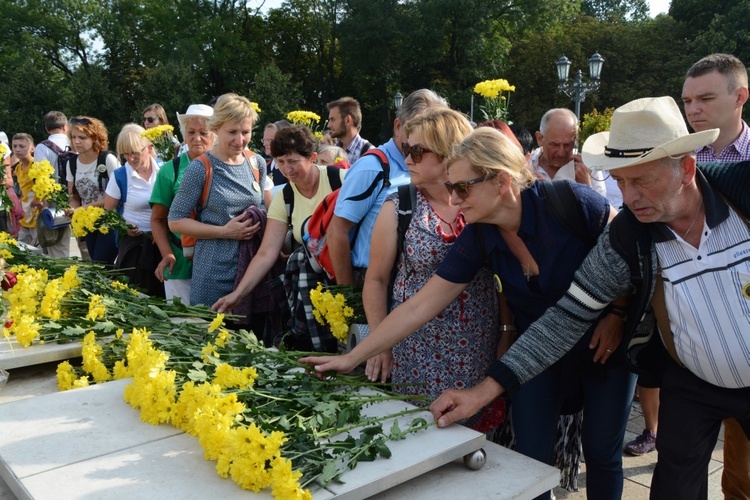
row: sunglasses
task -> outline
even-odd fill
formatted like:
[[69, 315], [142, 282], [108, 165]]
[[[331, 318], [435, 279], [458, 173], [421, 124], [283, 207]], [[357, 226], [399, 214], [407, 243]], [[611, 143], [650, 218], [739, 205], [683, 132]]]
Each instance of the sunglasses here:
[[76, 117], [77, 118], [71, 118], [70, 123], [75, 126], [78, 125], [82, 125], [86, 126], [91, 124], [93, 122], [88, 118], [84, 117], [80, 118]]
[[496, 176], [482, 176], [469, 181], [452, 183], [450, 182], [445, 182], [444, 184], [450, 194], [453, 194], [453, 191], [460, 199], [466, 199], [469, 195], [470, 187], [474, 185], [494, 178]]
[[406, 142], [402, 142], [402, 150], [405, 157], [411, 156], [414, 163], [421, 163], [424, 153], [429, 153], [433, 151], [424, 147], [420, 145], [410, 145]]
[[142, 122], [145, 123], [153, 123], [160, 120], [159, 119], [158, 117], [149, 117], [145, 116], [143, 117], [142, 118]]

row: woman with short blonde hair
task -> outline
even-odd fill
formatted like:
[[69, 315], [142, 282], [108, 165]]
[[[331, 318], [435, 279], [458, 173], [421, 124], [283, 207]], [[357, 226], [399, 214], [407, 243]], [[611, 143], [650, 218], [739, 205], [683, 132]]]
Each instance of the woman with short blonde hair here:
[[116, 148], [118, 155], [126, 159], [126, 163], [115, 171], [107, 186], [103, 208], [110, 210], [117, 209], [124, 217], [129, 227], [126, 234], [120, 234], [116, 266], [128, 278], [128, 282], [144, 290], [151, 296], [164, 297], [164, 287], [153, 274], [158, 260], [158, 249], [151, 235], [151, 209], [149, 201], [159, 168], [152, 143], [142, 135], [145, 129], [137, 124], [131, 123], [124, 126], [118, 135]]
[[[241, 242], [262, 238], [261, 223], [247, 214], [265, 206], [265, 189], [272, 184], [266, 173], [266, 164], [262, 157], [247, 150], [258, 115], [247, 98], [233, 94], [224, 94], [217, 101], [207, 124], [217, 137], [214, 146], [204, 155], [210, 163], [212, 175], [210, 189], [204, 206], [198, 206], [207, 177], [207, 170], [200, 158], [194, 160], [187, 166], [182, 181], [169, 210], [168, 223], [171, 231], [197, 238], [194, 251], [192, 281], [190, 295], [191, 304], [213, 305], [219, 298], [232, 292], [238, 269]], [[265, 324], [264, 304], [258, 304], [250, 321], [260, 336]], [[194, 219], [189, 215], [197, 209], [198, 216]]]

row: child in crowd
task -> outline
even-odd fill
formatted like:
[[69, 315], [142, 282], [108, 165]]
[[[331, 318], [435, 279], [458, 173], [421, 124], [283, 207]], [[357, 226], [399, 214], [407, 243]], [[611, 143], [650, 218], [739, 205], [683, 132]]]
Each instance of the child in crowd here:
[[13, 166], [13, 174], [16, 178], [21, 191], [21, 201], [24, 213], [20, 222], [21, 226], [17, 240], [38, 247], [38, 237], [36, 225], [38, 215], [42, 208], [42, 203], [36, 199], [33, 190], [33, 181], [28, 175], [30, 168], [33, 163], [34, 141], [28, 133], [16, 133], [12, 139], [12, 150], [17, 162]]

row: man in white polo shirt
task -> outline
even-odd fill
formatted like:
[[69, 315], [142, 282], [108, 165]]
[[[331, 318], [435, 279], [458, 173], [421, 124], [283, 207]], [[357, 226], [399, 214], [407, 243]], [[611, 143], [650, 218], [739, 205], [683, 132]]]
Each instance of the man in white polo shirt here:
[[[651, 486], [651, 498], [707, 499], [708, 493], [708, 465], [723, 419], [736, 418], [746, 436], [750, 436], [750, 229], [747, 217], [750, 213], [750, 165], [714, 164], [714, 168], [697, 170], [694, 151], [717, 140], [718, 128], [689, 134], [676, 102], [670, 97], [638, 99], [615, 110], [610, 131], [590, 136], [582, 148], [585, 164], [611, 173], [620, 186], [626, 207], [615, 217], [575, 275], [573, 283], [562, 299], [521, 335], [504, 357], [490, 368], [487, 379], [468, 391], [446, 391], [430, 408], [440, 428], [471, 415], [507, 390], [511, 392], [563, 356], [615, 297], [631, 294], [624, 335], [628, 359], [633, 369], [661, 371], [660, 432], [657, 439], [658, 459]], [[656, 332], [651, 312], [655, 313], [659, 328]]]

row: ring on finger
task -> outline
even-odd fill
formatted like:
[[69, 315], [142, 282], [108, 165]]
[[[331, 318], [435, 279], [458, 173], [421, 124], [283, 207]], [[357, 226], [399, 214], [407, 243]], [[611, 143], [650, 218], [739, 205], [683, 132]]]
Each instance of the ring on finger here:
[[614, 352], [612, 350], [608, 349], [606, 349], [606, 352], [610, 353]]

